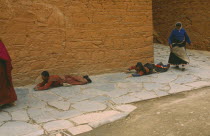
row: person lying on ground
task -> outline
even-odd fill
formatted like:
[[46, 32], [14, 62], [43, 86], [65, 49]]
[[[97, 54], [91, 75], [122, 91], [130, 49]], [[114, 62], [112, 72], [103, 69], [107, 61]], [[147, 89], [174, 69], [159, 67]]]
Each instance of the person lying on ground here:
[[140, 76], [147, 75], [154, 73], [161, 72], [165, 72], [170, 68], [170, 64], [166, 65], [165, 65], [161, 62], [157, 64], [146, 63], [144, 66], [141, 62], [138, 62], [135, 66], [131, 66], [129, 69], [128, 68], [126, 72], [131, 72], [129, 71], [134, 70], [137, 72], [128, 76], [129, 77], [136, 77]]
[[76, 85], [81, 85], [85, 84], [90, 83], [92, 82], [88, 75], [81, 77], [83, 76], [79, 76], [65, 75], [64, 76], [52, 75], [50, 76], [49, 72], [47, 71], [43, 71], [41, 74], [43, 80], [44, 81], [35, 86], [34, 90], [46, 90], [50, 88], [62, 86], [65, 84]]

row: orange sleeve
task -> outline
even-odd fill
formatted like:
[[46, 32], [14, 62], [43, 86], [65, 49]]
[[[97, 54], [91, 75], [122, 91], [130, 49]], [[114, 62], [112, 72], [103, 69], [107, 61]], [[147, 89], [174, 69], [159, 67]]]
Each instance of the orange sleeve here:
[[47, 83], [43, 86], [39, 86], [38, 89], [39, 90], [46, 90], [50, 88], [53, 82], [54, 81], [52, 81]]
[[36, 85], [36, 87], [41, 87], [45, 85], [45, 82], [44, 81]]

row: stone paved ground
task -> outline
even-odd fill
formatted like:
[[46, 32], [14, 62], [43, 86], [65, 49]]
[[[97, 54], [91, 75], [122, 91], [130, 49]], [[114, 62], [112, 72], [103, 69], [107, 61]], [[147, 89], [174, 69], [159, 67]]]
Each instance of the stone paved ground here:
[[[69, 136], [76, 135], [84, 132], [91, 131], [92, 129], [102, 125], [125, 117], [136, 108], [136, 107], [128, 103], [130, 103], [155, 98], [172, 94], [184, 91], [187, 91], [206, 86], [210, 86], [210, 52], [190, 50], [187, 51], [191, 60], [191, 62], [185, 72], [172, 68], [166, 73], [156, 74], [146, 76], [131, 78], [125, 78], [128, 76], [123, 73], [105, 74], [103, 75], [91, 76], [93, 83], [88, 85], [76, 86], [62, 87], [51, 89], [50, 90], [37, 92], [33, 91], [33, 86], [18, 87], [16, 90], [18, 96], [18, 100], [15, 107], [4, 107], [0, 112], [0, 128], [1, 136], [38, 136], [36, 135]], [[167, 62], [169, 51], [167, 47], [160, 45], [155, 45], [155, 64], [161, 61], [166, 64]]]

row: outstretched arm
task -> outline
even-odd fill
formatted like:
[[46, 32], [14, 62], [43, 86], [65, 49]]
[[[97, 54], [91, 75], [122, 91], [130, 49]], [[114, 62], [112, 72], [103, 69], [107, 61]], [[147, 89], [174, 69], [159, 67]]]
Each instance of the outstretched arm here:
[[53, 82], [52, 81], [45, 84], [44, 83], [44, 82], [41, 83], [37, 85], [34, 89], [37, 90], [45, 90], [49, 89]]

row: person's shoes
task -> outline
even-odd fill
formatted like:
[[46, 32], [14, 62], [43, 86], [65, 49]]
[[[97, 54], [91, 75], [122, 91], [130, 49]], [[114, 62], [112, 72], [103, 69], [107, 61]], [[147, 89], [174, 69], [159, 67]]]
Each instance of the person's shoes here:
[[88, 82], [89, 83], [93, 82], [92, 81], [89, 77], [90, 76], [86, 75], [82, 77], [85, 78]]

